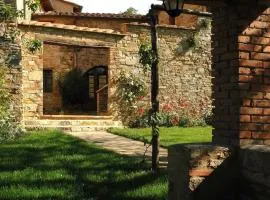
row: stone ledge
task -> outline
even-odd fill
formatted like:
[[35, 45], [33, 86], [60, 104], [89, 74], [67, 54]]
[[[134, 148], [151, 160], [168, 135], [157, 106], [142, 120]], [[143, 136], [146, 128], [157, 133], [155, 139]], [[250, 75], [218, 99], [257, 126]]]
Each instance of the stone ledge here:
[[[220, 196], [224, 197], [224, 196], [228, 195], [227, 188], [233, 187], [232, 181], [236, 175], [236, 169], [235, 160], [233, 159], [236, 152], [233, 148], [229, 147], [213, 145], [209, 143], [203, 143], [199, 144], [180, 144], [169, 147], [168, 152], [169, 189], [169, 200], [185, 200], [192, 199], [196, 197], [201, 197], [201, 199], [219, 199]], [[229, 195], [234, 191], [232, 190]]]

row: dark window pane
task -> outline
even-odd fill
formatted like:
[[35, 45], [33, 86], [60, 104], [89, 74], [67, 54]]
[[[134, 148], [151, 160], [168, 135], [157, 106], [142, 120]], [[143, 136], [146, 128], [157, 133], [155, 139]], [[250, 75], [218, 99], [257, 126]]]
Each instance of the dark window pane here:
[[52, 92], [52, 87], [53, 81], [52, 77], [53, 79], [52, 74], [52, 70], [44, 70], [43, 73], [43, 88], [45, 93], [49, 93]]

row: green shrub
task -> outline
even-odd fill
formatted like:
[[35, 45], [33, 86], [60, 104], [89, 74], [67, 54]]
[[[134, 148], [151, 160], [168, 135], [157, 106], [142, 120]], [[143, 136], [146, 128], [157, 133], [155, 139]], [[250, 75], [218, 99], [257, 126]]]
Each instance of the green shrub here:
[[186, 117], [182, 117], [179, 119], [179, 123], [178, 126], [181, 127], [189, 127], [191, 124], [190, 119]]
[[0, 123], [0, 142], [8, 140], [14, 139], [20, 136], [23, 132], [19, 125], [13, 121], [11, 117], [9, 116], [4, 117], [6, 118], [1, 118]]
[[[191, 127], [200, 126], [205, 127], [203, 126], [212, 125], [207, 121], [206, 120], [208, 119], [202, 118], [196, 118], [184, 115], [185, 114], [179, 114], [167, 112], [159, 112], [158, 115], [158, 126], [161, 127], [171, 127], [175, 126], [184, 127]], [[148, 113], [145, 113], [142, 115], [137, 116], [134, 120], [129, 123], [129, 127], [134, 128], [143, 128], [150, 127], [149, 121], [149, 117]]]
[[213, 123], [213, 119], [214, 121], [213, 116], [213, 115], [211, 112], [210, 114], [206, 114], [203, 116], [204, 120], [207, 125], [211, 125], [212, 127]]
[[148, 114], [144, 114], [144, 115], [136, 117], [134, 120], [129, 122], [129, 127], [132, 128], [145, 128], [149, 127], [149, 121], [148, 117], [149, 118]]

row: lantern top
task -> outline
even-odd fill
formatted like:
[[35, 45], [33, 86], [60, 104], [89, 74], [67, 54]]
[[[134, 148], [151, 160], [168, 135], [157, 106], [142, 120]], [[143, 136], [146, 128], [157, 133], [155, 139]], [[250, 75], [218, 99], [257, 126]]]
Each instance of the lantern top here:
[[178, 16], [182, 13], [184, 2], [184, 0], [162, 0], [163, 2], [164, 9], [165, 9], [168, 14], [172, 17], [176, 17]]

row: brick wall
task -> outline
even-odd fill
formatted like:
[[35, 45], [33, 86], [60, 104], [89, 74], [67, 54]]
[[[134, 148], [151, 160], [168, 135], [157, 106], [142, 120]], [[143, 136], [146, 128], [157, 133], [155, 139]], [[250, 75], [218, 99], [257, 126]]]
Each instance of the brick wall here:
[[[158, 14], [157, 20], [158, 18], [158, 24], [165, 25], [175, 24], [175, 25], [183, 27], [189, 27], [189, 28], [197, 26], [198, 20], [199, 17], [195, 15], [183, 14], [182, 14], [179, 16], [174, 18], [170, 18], [166, 11], [157, 11], [157, 16]], [[207, 9], [207, 7], [202, 5], [198, 5], [186, 4], [184, 6], [185, 9], [190, 9], [196, 11], [206, 11]]]
[[211, 7], [214, 14], [213, 19], [213, 40], [212, 44], [213, 50], [213, 62], [214, 76], [213, 83], [214, 87], [215, 109], [214, 113], [216, 117], [214, 128], [214, 142], [220, 144], [232, 144], [236, 145], [251, 144], [270, 144], [270, 136], [269, 87], [269, 69], [270, 64], [269, 41], [270, 10], [265, 6], [257, 4], [252, 1], [242, 1], [238, 5], [232, 5], [224, 4], [223, 7]]

